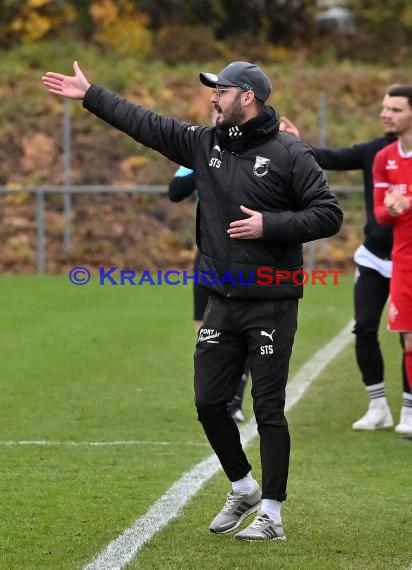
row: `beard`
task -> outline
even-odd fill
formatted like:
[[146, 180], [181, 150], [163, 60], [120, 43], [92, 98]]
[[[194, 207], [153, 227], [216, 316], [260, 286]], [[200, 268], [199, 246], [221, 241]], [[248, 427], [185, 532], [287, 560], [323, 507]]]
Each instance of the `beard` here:
[[232, 104], [223, 115], [223, 119], [217, 126], [223, 130], [227, 130], [232, 127], [241, 125], [245, 120], [245, 115], [242, 109], [240, 101], [242, 93], [239, 93], [234, 100]]

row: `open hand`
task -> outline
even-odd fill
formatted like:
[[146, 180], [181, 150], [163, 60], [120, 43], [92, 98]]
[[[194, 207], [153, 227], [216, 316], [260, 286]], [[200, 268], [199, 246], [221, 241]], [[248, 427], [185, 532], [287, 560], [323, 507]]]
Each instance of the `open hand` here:
[[42, 82], [49, 92], [55, 94], [73, 99], [82, 100], [90, 85], [78, 64], [75, 60], [73, 67], [75, 72], [75, 76], [68, 76], [53, 72], [47, 72], [42, 78]]
[[298, 138], [300, 138], [300, 132], [299, 130], [293, 122], [285, 116], [281, 116], [280, 119], [280, 125], [279, 130], [285, 132], [286, 132]]
[[243, 206], [240, 206], [240, 210], [249, 216], [249, 218], [239, 220], [230, 223], [230, 228], [227, 232], [231, 238], [244, 239], [256, 239], [262, 237], [263, 233], [263, 218], [261, 213], [247, 208]]

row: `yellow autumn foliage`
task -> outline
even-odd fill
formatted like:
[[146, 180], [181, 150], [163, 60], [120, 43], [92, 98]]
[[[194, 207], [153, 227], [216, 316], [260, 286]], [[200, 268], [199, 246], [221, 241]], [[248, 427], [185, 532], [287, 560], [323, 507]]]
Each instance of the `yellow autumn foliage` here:
[[27, 0], [26, 5], [29, 9], [32, 8], [37, 9], [35, 8], [40, 8], [46, 5], [51, 3], [50, 0]]
[[9, 25], [9, 29], [14, 37], [19, 39], [22, 43], [32, 43], [42, 39], [50, 32], [63, 24], [72, 23], [76, 18], [76, 12], [74, 8], [71, 4], [63, 3], [58, 10], [51, 0], [27, 0], [18, 10]]
[[27, 17], [18, 17], [12, 22], [10, 27], [12, 31], [18, 33], [22, 41], [30, 43], [43, 37], [52, 29], [52, 23], [50, 19], [34, 11], [32, 11], [25, 16]]
[[92, 2], [89, 8], [89, 12], [96, 24], [104, 28], [115, 22], [119, 15], [119, 9], [122, 8], [111, 0], [96, 0]]
[[94, 21], [95, 27], [94, 39], [103, 46], [113, 48], [120, 53], [127, 55], [135, 55], [146, 56], [150, 53], [152, 46], [152, 37], [148, 27], [148, 17], [137, 11], [130, 0], [118, 0], [115, 2], [112, 0], [95, 0], [90, 6], [89, 11]]

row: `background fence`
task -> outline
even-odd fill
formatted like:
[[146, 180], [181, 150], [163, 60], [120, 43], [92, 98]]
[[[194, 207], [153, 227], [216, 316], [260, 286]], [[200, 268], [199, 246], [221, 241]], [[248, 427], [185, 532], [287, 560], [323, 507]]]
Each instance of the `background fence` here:
[[[5, 187], [0, 187], [0, 196], [24, 194], [32, 196], [35, 201], [36, 212], [35, 216], [36, 238], [36, 268], [39, 275], [46, 273], [46, 236], [47, 226], [45, 213], [47, 200], [46, 195], [59, 195], [63, 197], [64, 224], [61, 238], [65, 252], [70, 252], [72, 240], [71, 214], [75, 211], [76, 206], [72, 204], [72, 198], [74, 194], [87, 194], [91, 195], [116, 194], [120, 193], [125, 194], [162, 195], [167, 194], [167, 185], [143, 185], [127, 187], [101, 186], [85, 186], [65, 186], [44, 186], [19, 190], [12, 189]], [[306, 266], [308, 270], [314, 269], [316, 262], [316, 249], [324, 247], [325, 239], [318, 242], [311, 242], [306, 245], [305, 256]], [[335, 185], [331, 189], [339, 198], [361, 193], [364, 187], [358, 185], [354, 186]], [[70, 208], [66, 210], [68, 204]]]
[[[0, 235], [0, 272], [23, 272], [36, 270], [38, 274], [62, 272], [70, 263], [75, 264], [84, 258], [91, 260], [93, 264], [107, 262], [110, 253], [117, 262], [132, 263], [138, 256], [140, 268], [144, 262], [157, 263], [160, 259], [153, 252], [155, 248], [162, 250], [164, 242], [168, 244], [169, 252], [161, 260], [162, 265], [176, 261], [180, 263], [189, 262], [194, 245], [194, 206], [186, 210], [179, 205], [147, 199], [153, 197], [166, 196], [167, 185], [111, 186], [90, 186], [73, 184], [72, 167], [72, 132], [71, 101], [65, 98], [62, 110], [62, 186], [42, 186], [18, 189], [0, 186], [0, 223], [3, 228], [3, 240]], [[347, 263], [352, 257], [353, 250], [362, 238], [362, 229], [364, 216], [363, 209], [362, 187], [358, 185], [332, 185], [330, 186], [340, 199], [345, 215], [344, 226], [337, 238], [306, 244], [304, 250], [306, 267], [311, 270], [318, 264], [330, 261], [336, 265]], [[118, 206], [113, 209], [118, 213], [100, 221], [103, 228], [96, 231], [92, 228], [85, 236], [79, 233], [79, 214], [82, 221], [95, 214], [101, 204], [98, 197], [103, 195], [112, 196], [112, 202], [119, 193], [123, 196], [141, 196], [139, 205], [131, 204], [130, 209], [135, 211], [136, 216], [125, 216]], [[112, 226], [127, 225], [129, 236], [133, 233], [133, 223], [139, 226], [140, 236], [133, 235], [134, 247], [121, 262], [113, 254], [128, 247], [126, 238], [119, 246], [110, 230]], [[328, 130], [328, 102], [326, 93], [320, 92], [318, 102], [318, 146], [327, 146]], [[95, 242], [106, 238], [106, 242], [112, 240], [114, 246], [100, 247], [100, 255], [89, 256], [92, 246], [73, 248], [74, 242], [84, 241]], [[161, 223], [154, 230], [159, 236], [158, 242], [146, 247], [154, 220]], [[57, 218], [58, 230], [53, 226], [53, 247], [50, 247], [51, 210], [53, 205]], [[88, 205], [80, 215], [78, 200], [75, 196], [88, 196]], [[60, 266], [50, 266], [50, 259], [58, 254]], [[140, 207], [151, 211], [149, 216], [141, 216]], [[175, 213], [170, 220], [165, 212], [171, 208]], [[142, 223], [148, 226], [145, 232], [140, 231]], [[169, 232], [163, 233], [162, 226], [168, 227]], [[13, 256], [22, 263], [13, 264]], [[178, 252], [182, 250], [186, 252], [181, 256]], [[337, 241], [337, 246], [329, 246]], [[10, 231], [3, 227], [9, 225]], [[3, 259], [10, 260], [2, 264]], [[33, 213], [33, 199], [35, 208]], [[82, 255], [87, 250], [87, 255]]]

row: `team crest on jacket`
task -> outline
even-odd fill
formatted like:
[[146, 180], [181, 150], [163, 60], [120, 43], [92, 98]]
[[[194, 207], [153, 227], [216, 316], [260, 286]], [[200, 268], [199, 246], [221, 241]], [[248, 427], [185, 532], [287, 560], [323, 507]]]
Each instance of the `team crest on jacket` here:
[[256, 156], [256, 158], [253, 170], [254, 174], [259, 177], [263, 177], [264, 176], [268, 173], [269, 169], [270, 159], [258, 156]]

